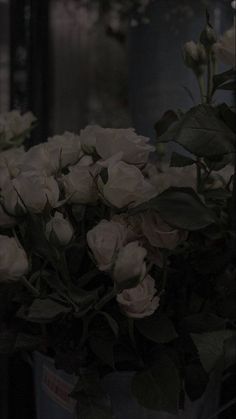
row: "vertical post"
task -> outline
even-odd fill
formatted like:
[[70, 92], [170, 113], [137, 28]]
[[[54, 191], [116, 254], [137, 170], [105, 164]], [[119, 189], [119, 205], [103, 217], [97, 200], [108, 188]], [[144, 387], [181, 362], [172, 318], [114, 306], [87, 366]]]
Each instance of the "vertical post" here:
[[49, 110], [50, 106], [49, 102], [50, 98], [50, 86], [49, 61], [49, 0], [42, 0], [38, 1], [31, 1], [30, 37], [30, 45], [29, 49], [30, 55], [30, 77], [29, 84], [30, 88], [29, 97], [30, 108], [38, 119], [38, 125], [32, 136], [32, 142], [35, 144], [43, 141], [47, 138], [49, 131]]
[[49, 0], [43, 0], [38, 1], [32, 0], [10, 0], [10, 41], [11, 73], [10, 77], [11, 95], [11, 108], [23, 111], [31, 110], [36, 116], [38, 120], [37, 129], [31, 134], [30, 146], [42, 141], [48, 136], [48, 122], [49, 116], [48, 112], [49, 106], [49, 88], [50, 84], [49, 75], [49, 39], [48, 20]]

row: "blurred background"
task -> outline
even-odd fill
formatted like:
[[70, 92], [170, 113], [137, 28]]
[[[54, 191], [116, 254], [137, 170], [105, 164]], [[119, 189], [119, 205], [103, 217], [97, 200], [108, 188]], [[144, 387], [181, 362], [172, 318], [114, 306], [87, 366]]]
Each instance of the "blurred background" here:
[[32, 141], [36, 143], [46, 139], [49, 135], [70, 130], [77, 132], [89, 123], [97, 123], [103, 126], [118, 127], [134, 126], [140, 134], [154, 137], [154, 124], [164, 111], [170, 108], [188, 108], [192, 103], [185, 89], [190, 88], [198, 101], [198, 93], [191, 71], [185, 68], [181, 58], [181, 48], [186, 41], [196, 40], [205, 22], [205, 7], [209, 8], [212, 23], [219, 34], [232, 25], [233, 19], [232, 0], [39, 0], [0, 0], [0, 113], [15, 108], [22, 110], [32, 110], [38, 118], [38, 126], [34, 133]]
[[[32, 110], [38, 119], [38, 124], [32, 135], [31, 142], [35, 144], [45, 140], [50, 135], [63, 133], [66, 129], [77, 132], [89, 123], [95, 123], [107, 127], [125, 127], [134, 126], [139, 134], [155, 138], [154, 124], [168, 108], [189, 108], [193, 103], [186, 90], [191, 89], [195, 102], [199, 101], [198, 90], [192, 73], [184, 66], [181, 55], [181, 49], [184, 43], [191, 40], [196, 40], [205, 23], [205, 7], [209, 9], [212, 23], [219, 35], [233, 25], [233, 0], [0, 0], [0, 114], [14, 108], [23, 111]], [[17, 355], [10, 359], [0, 356], [0, 419], [32, 419], [34, 415], [32, 391], [32, 373], [29, 365]], [[234, 392], [235, 386], [229, 383], [223, 398], [232, 398], [229, 392]], [[222, 415], [222, 419], [232, 419], [229, 412]]]

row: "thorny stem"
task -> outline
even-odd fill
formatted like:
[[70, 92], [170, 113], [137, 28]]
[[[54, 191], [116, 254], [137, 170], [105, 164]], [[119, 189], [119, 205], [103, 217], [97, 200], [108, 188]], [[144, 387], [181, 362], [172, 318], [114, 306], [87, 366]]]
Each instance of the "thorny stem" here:
[[36, 297], [40, 297], [38, 296], [40, 295], [38, 290], [32, 285], [30, 283], [24, 276], [21, 279], [22, 284]]

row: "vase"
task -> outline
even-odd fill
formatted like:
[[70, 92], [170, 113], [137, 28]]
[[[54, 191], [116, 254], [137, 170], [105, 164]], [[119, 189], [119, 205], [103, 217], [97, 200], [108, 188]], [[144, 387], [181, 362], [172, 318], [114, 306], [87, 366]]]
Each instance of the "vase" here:
[[[102, 387], [109, 397], [114, 415], [114, 419], [207, 419], [218, 410], [218, 404], [220, 388], [220, 376], [218, 370], [211, 377], [207, 388], [202, 398], [194, 402], [187, 400], [184, 411], [181, 411], [176, 415], [165, 412], [161, 412], [151, 411], [139, 405], [132, 395], [130, 387], [131, 381], [135, 372], [117, 372], [111, 373], [105, 376], [102, 381]], [[68, 374], [63, 371], [56, 369], [52, 359], [40, 353], [35, 352], [33, 358], [34, 379], [37, 419], [76, 419], [75, 406], [75, 401], [69, 396], [77, 380], [76, 376]]]

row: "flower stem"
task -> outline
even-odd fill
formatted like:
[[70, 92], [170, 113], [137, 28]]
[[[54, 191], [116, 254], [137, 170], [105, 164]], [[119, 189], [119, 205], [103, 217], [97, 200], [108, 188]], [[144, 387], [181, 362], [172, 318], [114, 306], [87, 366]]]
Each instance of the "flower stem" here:
[[22, 284], [36, 297], [40, 297], [38, 296], [40, 295], [38, 290], [32, 285], [30, 283], [25, 277], [22, 277], [21, 280]]
[[213, 66], [212, 53], [210, 49], [207, 53], [207, 96], [206, 100], [208, 104], [210, 104], [212, 100], [212, 90], [213, 72]]
[[205, 90], [204, 80], [203, 75], [197, 75], [197, 79], [199, 87], [200, 92], [201, 102], [202, 104], [205, 103], [206, 99]]

